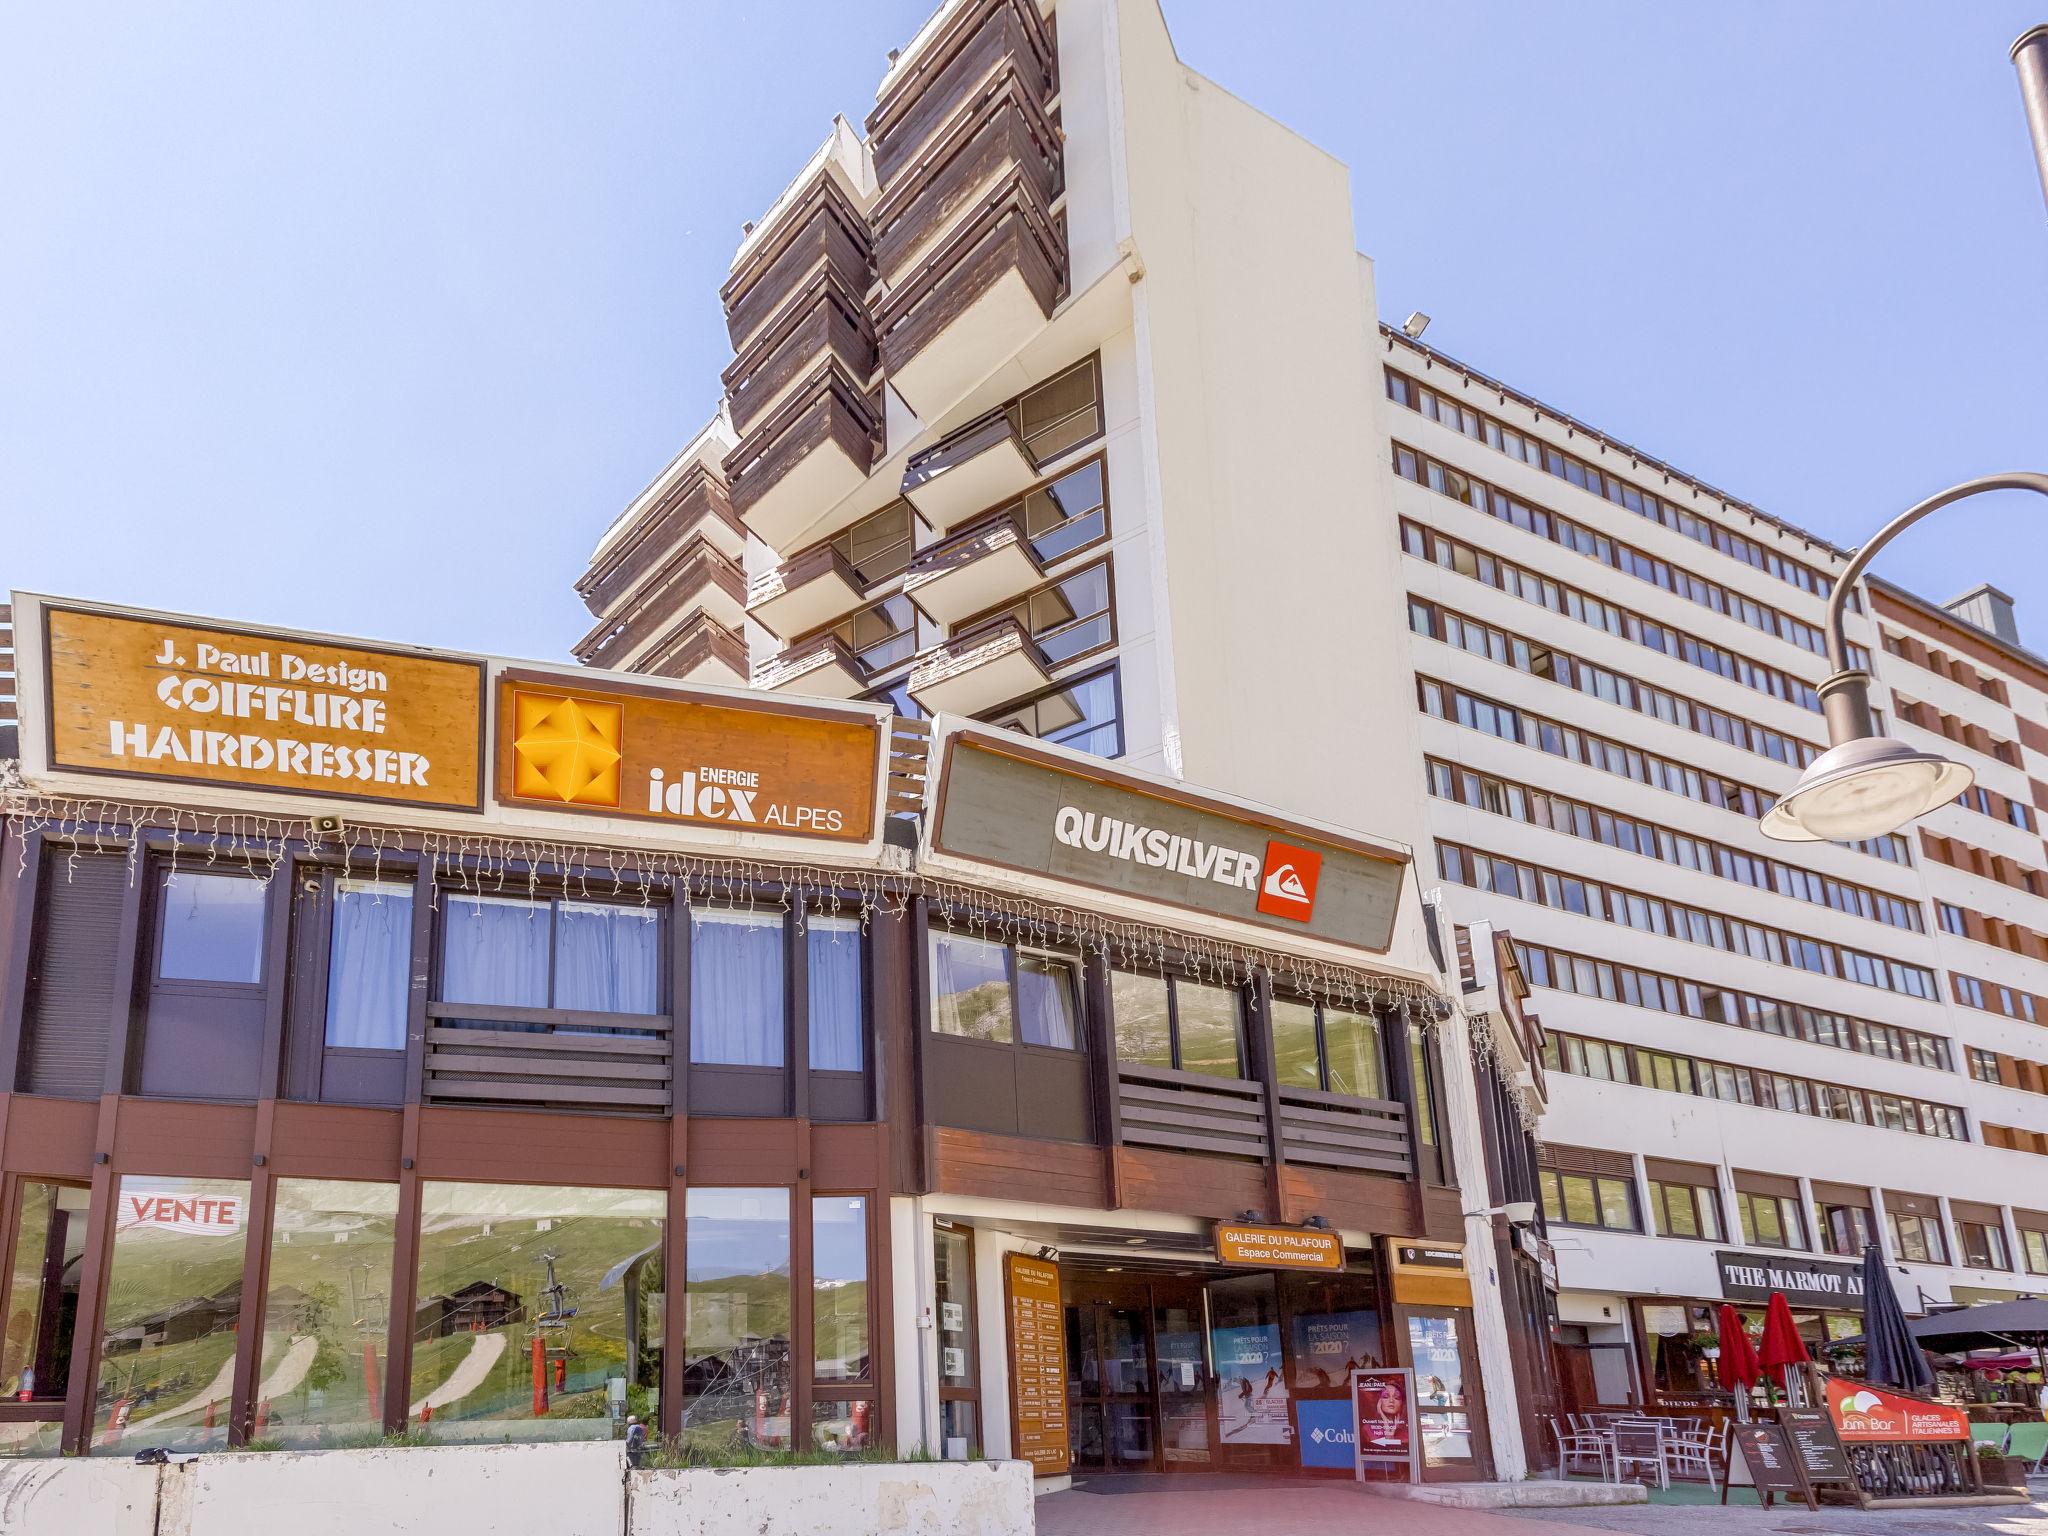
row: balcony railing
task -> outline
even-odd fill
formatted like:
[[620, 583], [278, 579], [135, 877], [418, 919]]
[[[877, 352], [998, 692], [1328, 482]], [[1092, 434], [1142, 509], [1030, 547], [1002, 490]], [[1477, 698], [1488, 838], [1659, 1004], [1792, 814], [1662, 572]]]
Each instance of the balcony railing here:
[[705, 681], [743, 687], [749, 679], [749, 654], [745, 639], [699, 610], [684, 617], [673, 630], [650, 647], [632, 669], [642, 673], [685, 681]]
[[851, 563], [831, 544], [820, 544], [756, 578], [748, 591], [748, 615], [782, 638], [802, 635], [851, 615], [863, 602], [867, 586]]
[[983, 85], [919, 155], [901, 171], [873, 210], [876, 270], [884, 283], [894, 285], [927, 254], [958, 219], [1013, 173], [1020, 175], [1043, 209], [1050, 209], [1062, 185], [1062, 156], [1059, 132], [1009, 61]]
[[1409, 1172], [1411, 1152], [1406, 1108], [1398, 1101], [1366, 1100], [1296, 1087], [1279, 1089], [1281, 1148], [1286, 1163], [1405, 1176]]
[[745, 434], [774, 409], [829, 356], [837, 360], [850, 379], [864, 383], [873, 373], [878, 353], [864, 294], [850, 289], [830, 266], [820, 266], [723, 373], [734, 431]]
[[621, 610], [603, 620], [574, 646], [574, 655], [586, 665], [630, 670], [643, 651], [694, 612], [704, 612], [729, 629], [737, 629], [744, 618], [747, 589], [743, 571], [724, 552], [701, 537], [695, 537], [647, 577]]
[[968, 0], [930, 41], [923, 42], [885, 85], [866, 125], [876, 174], [885, 192], [933, 135], [993, 72], [1008, 64], [1027, 85], [1039, 105], [1051, 99], [1056, 83], [1056, 51], [1048, 27], [1031, 0]]
[[656, 504], [646, 510], [634, 525], [607, 541], [576, 588], [591, 612], [599, 617], [616, 610], [642, 578], [688, 541], [701, 537], [735, 560], [744, 552], [746, 530], [732, 512], [725, 484], [701, 464], [692, 464]]
[[782, 309], [799, 286], [823, 266], [850, 292], [864, 295], [869, 286], [872, 242], [867, 217], [846, 195], [828, 170], [820, 168], [811, 186], [778, 217], [776, 229], [764, 232], [721, 288], [730, 338], [736, 351], [744, 351], [762, 328]]
[[933, 620], [949, 628], [974, 614], [987, 612], [1043, 583], [1045, 570], [1027, 538], [1020, 515], [1013, 511], [995, 520], [969, 528], [919, 552], [907, 568], [903, 591]]
[[470, 1003], [432, 1002], [427, 1007], [424, 1097], [430, 1103], [485, 1103], [666, 1112], [672, 1107], [672, 1019], [665, 1015], [581, 1013]]
[[942, 532], [950, 531], [991, 508], [1020, 496], [1038, 477], [1037, 465], [1007, 412], [997, 411], [965, 426], [908, 462], [901, 484], [902, 493], [929, 525]]
[[869, 686], [868, 669], [838, 635], [826, 632], [777, 655], [755, 669], [751, 685], [759, 690], [842, 699], [855, 698]]
[[971, 631], [925, 653], [912, 668], [908, 681], [910, 695], [929, 713], [977, 714], [1022, 697], [1051, 682], [1050, 664], [1016, 617], [1006, 616]]
[[1118, 1110], [1123, 1144], [1264, 1160], [1269, 1157], [1268, 1121], [1263, 1086], [1257, 1082], [1225, 1079], [1181, 1071], [1124, 1064], [1118, 1067]]
[[[866, 479], [880, 454], [879, 423], [861, 383], [850, 378], [835, 359], [828, 359], [726, 458], [733, 510], [748, 527], [774, 550], [790, 549], [831, 508]], [[813, 536], [824, 537], [837, 530], [817, 530]]]

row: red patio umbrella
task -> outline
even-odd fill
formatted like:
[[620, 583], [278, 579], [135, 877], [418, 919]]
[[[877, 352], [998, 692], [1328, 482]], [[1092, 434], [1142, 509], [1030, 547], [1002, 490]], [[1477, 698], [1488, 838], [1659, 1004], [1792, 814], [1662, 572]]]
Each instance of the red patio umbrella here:
[[1732, 1304], [1724, 1303], [1718, 1311], [1719, 1347], [1718, 1373], [1723, 1386], [1738, 1392], [1746, 1392], [1761, 1379], [1762, 1371], [1757, 1352], [1748, 1337], [1739, 1314]]
[[1811, 1356], [1793, 1320], [1788, 1302], [1781, 1292], [1773, 1291], [1768, 1299], [1758, 1358], [1762, 1367], [1790, 1394], [1792, 1390], [1787, 1376], [1788, 1368], [1807, 1363]]

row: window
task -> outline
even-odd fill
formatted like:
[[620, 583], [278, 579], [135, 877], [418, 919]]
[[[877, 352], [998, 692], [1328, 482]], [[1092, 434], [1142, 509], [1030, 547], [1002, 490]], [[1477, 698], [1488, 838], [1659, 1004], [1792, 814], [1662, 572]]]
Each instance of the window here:
[[1098, 359], [1093, 355], [1020, 396], [1007, 412], [1034, 461], [1042, 464], [1102, 434], [1101, 391]]
[[1412, 1092], [1411, 1115], [1419, 1162], [1426, 1176], [1435, 1182], [1448, 1183], [1451, 1177], [1447, 1151], [1439, 1142], [1437, 1127], [1437, 1079], [1433, 1049], [1423, 1030], [1412, 1026], [1408, 1031], [1409, 1072]]
[[807, 989], [810, 1068], [815, 1071], [861, 1072], [864, 1065], [864, 1005], [863, 952], [861, 924], [858, 918], [810, 914], [806, 920]]
[[139, 1445], [191, 1451], [225, 1448], [244, 1270], [248, 1191], [247, 1181], [125, 1175], [119, 1183], [94, 1406], [93, 1450], [132, 1454]]
[[1110, 568], [1107, 560], [1096, 562], [1002, 610], [959, 627], [958, 635], [974, 632], [1012, 617], [1020, 623], [1052, 666], [1057, 667], [1113, 641], [1113, 624], [1110, 608]]
[[814, 1381], [863, 1382], [871, 1380], [871, 1346], [867, 1238], [867, 1200], [862, 1196], [815, 1196], [812, 1201], [813, 1241]]
[[1369, 1099], [1386, 1098], [1379, 1023], [1374, 1016], [1321, 1003], [1275, 997], [1270, 1004], [1276, 1078], [1279, 1084]]
[[790, 1193], [783, 1187], [760, 1188], [691, 1188], [686, 1193], [687, 1296], [682, 1439], [707, 1450], [755, 1443], [781, 1447], [788, 1443], [791, 1380]]
[[831, 628], [830, 632], [849, 648], [870, 675], [880, 673], [909, 659], [919, 647], [919, 615], [910, 598], [897, 595], [860, 610]]
[[786, 1025], [784, 919], [780, 912], [693, 910], [691, 914], [690, 983], [690, 1058], [692, 1063], [773, 1068], [784, 1066]]
[[1119, 1059], [1126, 1064], [1176, 1070], [1223, 1078], [1242, 1078], [1245, 1074], [1240, 1028], [1241, 998], [1238, 990], [1198, 983], [1181, 976], [1158, 976], [1113, 969], [1111, 977], [1112, 1008]]
[[1972, 1267], [2008, 1271], [2012, 1268], [2002, 1225], [1958, 1219], [1957, 1226], [1958, 1248], [1963, 1263]]
[[1120, 718], [1120, 695], [1118, 671], [1115, 666], [1079, 678], [1064, 680], [1052, 690], [988, 718], [990, 723], [1050, 742], [1105, 758], [1120, 757], [1123, 748]]
[[1545, 1220], [1563, 1225], [1633, 1232], [1641, 1232], [1633, 1181], [1615, 1176], [1540, 1169], [1539, 1178]]
[[167, 873], [163, 882], [162, 936], [156, 975], [162, 980], [255, 985], [261, 982], [266, 885], [249, 878], [178, 870]]
[[1749, 1246], [1788, 1249], [1805, 1248], [1805, 1239], [1798, 1201], [1794, 1197], [1738, 1190], [1738, 1201], [1744, 1240]]
[[939, 1452], [943, 1459], [964, 1460], [979, 1451], [976, 1312], [972, 1255], [972, 1232], [942, 1219], [935, 1221], [932, 1234], [937, 1315], [934, 1332], [939, 1386], [940, 1434]]
[[446, 893], [441, 934], [441, 1001], [482, 1006], [473, 1023], [494, 1028], [546, 1026], [524, 1015], [534, 1011], [566, 1011], [647, 1015], [660, 1012], [660, 908], [543, 899], [539, 901]]
[[1950, 903], [1937, 902], [1937, 914], [1941, 928], [1952, 935], [1967, 936], [1967, 924], [1962, 909]]
[[0, 1339], [0, 1384], [8, 1398], [23, 1401], [61, 1403], [66, 1397], [88, 1223], [90, 1191], [85, 1188], [22, 1178], [17, 1185], [18, 1216], [8, 1261], [5, 1327]]
[[412, 888], [406, 883], [338, 878], [334, 883], [330, 932], [325, 1040], [329, 1048], [404, 1050], [413, 923]]
[[1656, 1232], [1660, 1236], [1686, 1239], [1720, 1241], [1722, 1237], [1717, 1190], [1709, 1186], [1690, 1183], [1652, 1180], [1650, 1186], [1652, 1208]]
[[1048, 565], [1106, 536], [1105, 460], [1097, 457], [1027, 494], [1021, 503], [1025, 532], [1039, 561]]
[[935, 1031], [971, 1040], [1073, 1050], [1079, 1043], [1079, 964], [1070, 956], [1025, 949], [935, 928], [930, 933], [932, 984], [932, 1024]]
[[2027, 1272], [2037, 1274], [2048, 1274], [2048, 1234], [2038, 1230], [2022, 1229], [2019, 1234]]
[[832, 540], [832, 546], [853, 568], [860, 581], [870, 587], [904, 570], [914, 552], [915, 514], [910, 502], [899, 500], [855, 524]]
[[1875, 1241], [1875, 1231], [1870, 1210], [1863, 1206], [1823, 1203], [1820, 1207], [1820, 1224], [1821, 1246], [1825, 1252], [1842, 1257], [1861, 1257], [1865, 1248]]
[[1975, 1078], [1986, 1083], [1997, 1084], [2001, 1082], [1997, 1053], [1977, 1047], [1968, 1047], [1967, 1052], [1970, 1074]]
[[331, 1442], [337, 1433], [381, 1438], [388, 1321], [388, 1285], [393, 1270], [397, 1185], [326, 1180], [280, 1179], [275, 1185], [259, 1374], [266, 1408], [263, 1437], [307, 1448]]
[[1937, 1217], [1888, 1209], [1887, 1219], [1896, 1256], [1904, 1261], [1946, 1265], [1949, 1261], [1946, 1244], [1940, 1222]]

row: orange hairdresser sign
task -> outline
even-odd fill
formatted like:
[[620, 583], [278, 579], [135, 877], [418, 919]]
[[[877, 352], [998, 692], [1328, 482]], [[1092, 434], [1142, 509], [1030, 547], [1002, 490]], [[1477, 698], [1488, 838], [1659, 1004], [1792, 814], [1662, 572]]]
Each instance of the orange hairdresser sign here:
[[614, 684], [596, 688], [559, 675], [514, 671], [500, 675], [494, 789], [501, 804], [722, 828], [729, 831], [859, 842], [874, 834], [882, 729], [874, 717], [779, 702], [745, 702], [685, 691]]
[[220, 628], [151, 614], [47, 606], [42, 611], [50, 765], [56, 769], [462, 810], [481, 809], [483, 666], [479, 661], [331, 642], [316, 637]]
[[1215, 1251], [1219, 1263], [1243, 1266], [1301, 1269], [1336, 1272], [1344, 1270], [1344, 1254], [1339, 1234], [1314, 1228], [1218, 1223], [1215, 1229]]
[[1827, 1407], [1841, 1438], [1846, 1442], [1948, 1442], [1970, 1440], [1970, 1425], [1966, 1411], [1908, 1396], [1860, 1382], [1830, 1377], [1825, 1380]]
[[1065, 1338], [1059, 1265], [1015, 1252], [1004, 1255], [1012, 1388], [1013, 1438], [1016, 1457], [1031, 1464], [1036, 1477], [1066, 1474], [1072, 1463], [1067, 1416]]

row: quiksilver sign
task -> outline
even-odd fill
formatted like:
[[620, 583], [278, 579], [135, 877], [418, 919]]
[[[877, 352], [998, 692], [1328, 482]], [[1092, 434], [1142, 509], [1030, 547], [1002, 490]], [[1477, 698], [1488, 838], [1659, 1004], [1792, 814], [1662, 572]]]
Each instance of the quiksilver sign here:
[[1249, 809], [1091, 764], [1084, 767], [1028, 746], [960, 730], [945, 740], [932, 845], [937, 853], [1352, 947], [1382, 953], [1389, 943], [1406, 860], [1404, 852], [1341, 839], [1260, 817]]

